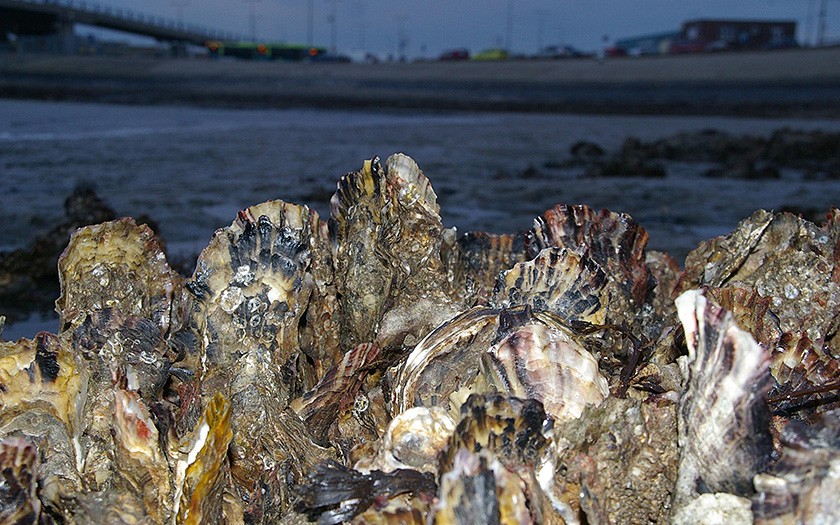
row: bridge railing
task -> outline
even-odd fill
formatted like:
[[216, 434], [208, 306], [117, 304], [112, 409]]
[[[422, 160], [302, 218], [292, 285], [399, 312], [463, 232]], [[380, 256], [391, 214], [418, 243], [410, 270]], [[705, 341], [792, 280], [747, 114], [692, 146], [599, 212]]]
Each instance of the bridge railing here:
[[71, 0], [24, 0], [24, 3], [53, 6], [93, 15], [102, 15], [139, 24], [143, 24], [157, 28], [191, 33], [205, 36], [209, 39], [222, 40], [243, 40], [242, 36], [231, 32], [222, 31], [192, 24], [186, 24], [180, 21], [142, 13], [129, 9], [119, 8], [86, 0], [75, 1]]

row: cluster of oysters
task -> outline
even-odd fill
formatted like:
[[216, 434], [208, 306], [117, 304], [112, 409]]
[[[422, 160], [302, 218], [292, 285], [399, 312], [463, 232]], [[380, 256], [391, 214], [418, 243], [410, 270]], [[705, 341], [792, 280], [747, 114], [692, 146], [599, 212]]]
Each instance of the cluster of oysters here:
[[435, 192], [412, 158], [398, 154], [340, 178], [328, 221], [306, 207], [273, 200], [242, 210], [231, 226], [216, 231], [189, 280], [172, 271], [151, 230], [126, 218], [77, 230], [60, 260], [59, 332], [0, 344], [0, 522], [7, 523], [402, 523], [840, 523], [840, 417], [837, 388], [840, 347], [840, 212], [832, 210], [821, 227], [791, 215], [759, 211], [743, 221], [732, 234], [703, 243], [686, 258], [684, 271], [667, 253], [646, 252], [647, 234], [629, 215], [560, 204], [536, 219], [531, 230], [518, 235], [458, 234], [441, 223]]

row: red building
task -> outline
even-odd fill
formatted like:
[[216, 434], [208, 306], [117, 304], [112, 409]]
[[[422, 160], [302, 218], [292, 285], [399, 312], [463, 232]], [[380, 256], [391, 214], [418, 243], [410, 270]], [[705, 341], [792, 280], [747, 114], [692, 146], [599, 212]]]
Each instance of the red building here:
[[682, 33], [684, 41], [704, 50], [743, 49], [765, 49], [791, 47], [798, 46], [795, 39], [796, 27], [796, 21], [764, 21], [699, 19], [685, 22], [682, 27]]

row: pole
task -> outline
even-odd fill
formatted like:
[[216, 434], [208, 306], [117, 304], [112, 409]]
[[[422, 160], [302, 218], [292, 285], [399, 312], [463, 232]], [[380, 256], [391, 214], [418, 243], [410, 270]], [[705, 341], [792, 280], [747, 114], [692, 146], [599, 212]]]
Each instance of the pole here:
[[331, 52], [336, 55], [337, 51], [337, 3], [341, 0], [327, 0], [331, 5], [331, 10], [328, 19], [331, 25], [331, 34], [330, 38], [331, 46]]
[[506, 41], [505, 45], [508, 52], [512, 52], [512, 43], [513, 21], [513, 7], [514, 5], [513, 0], [508, 0], [507, 10], [506, 29]]
[[818, 17], [818, 26], [817, 45], [822, 47], [825, 43], [825, 36], [827, 24], [826, 20], [827, 16], [827, 0], [821, 0], [819, 12]]
[[256, 3], [261, 0], [245, 0], [249, 5], [249, 20], [250, 38], [252, 42], [257, 42], [256, 29]]
[[307, 31], [307, 44], [311, 49], [314, 45], [314, 0], [308, 0], [308, 8]]

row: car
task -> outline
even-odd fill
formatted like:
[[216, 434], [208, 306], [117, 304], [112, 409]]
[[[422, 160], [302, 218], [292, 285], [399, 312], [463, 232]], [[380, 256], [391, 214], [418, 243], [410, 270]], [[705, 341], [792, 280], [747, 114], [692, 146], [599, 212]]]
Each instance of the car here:
[[461, 48], [459, 49], [455, 49], [444, 51], [438, 58], [438, 60], [443, 61], [468, 60], [470, 57], [470, 52], [466, 49]]
[[509, 58], [509, 54], [506, 50], [498, 48], [492, 48], [484, 50], [477, 54], [473, 56], [473, 60], [485, 61], [500, 60], [506, 60]]
[[537, 53], [536, 58], [564, 58], [579, 57], [586, 56], [583, 52], [569, 45], [554, 45], [545, 47]]

